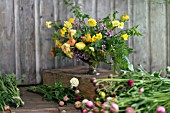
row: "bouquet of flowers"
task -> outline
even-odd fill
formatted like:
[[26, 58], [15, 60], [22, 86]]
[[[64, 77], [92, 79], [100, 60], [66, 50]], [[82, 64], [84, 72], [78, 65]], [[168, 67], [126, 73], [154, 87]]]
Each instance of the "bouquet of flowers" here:
[[[142, 35], [136, 30], [138, 26], [133, 27], [129, 29], [124, 29], [125, 23], [129, 20], [129, 16], [126, 14], [122, 15], [120, 18], [116, 18], [117, 11], [115, 12], [111, 15], [110, 14], [104, 18], [102, 19], [100, 18], [96, 20], [95, 19], [90, 17], [88, 14], [84, 14], [80, 12], [80, 7], [76, 6], [73, 6], [73, 3], [66, 0], [65, 1], [66, 4], [71, 7], [71, 11], [75, 14], [75, 18], [71, 18], [66, 21], [65, 20], [63, 25], [61, 21], [52, 22], [47, 20], [46, 25], [49, 28], [53, 27], [55, 30], [54, 34], [51, 38], [56, 42], [56, 46], [52, 48], [50, 54], [53, 56], [64, 56], [70, 58], [75, 58], [89, 64], [90, 68], [91, 67], [96, 67], [100, 62], [104, 62], [108, 64], [111, 64], [115, 71], [116, 70], [120, 68], [128, 68], [128, 61], [127, 57], [131, 52], [132, 54], [132, 49], [127, 46], [129, 45], [125, 42], [127, 41], [129, 36], [137, 36]], [[93, 69], [88, 71], [93, 74]], [[108, 61], [107, 56], [111, 57]], [[114, 30], [117, 29], [119, 30]]]

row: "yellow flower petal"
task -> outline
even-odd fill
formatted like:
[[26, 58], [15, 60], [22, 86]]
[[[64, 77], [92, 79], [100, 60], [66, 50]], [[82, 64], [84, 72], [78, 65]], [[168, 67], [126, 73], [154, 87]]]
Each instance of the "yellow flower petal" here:
[[127, 34], [123, 34], [121, 37], [125, 40], [128, 40], [128, 35]]
[[52, 26], [51, 27], [52, 22], [50, 21], [46, 21], [46, 26], [47, 28], [51, 28]]
[[121, 20], [124, 21], [125, 21], [129, 20], [129, 16], [126, 14], [125, 14], [121, 16]]
[[124, 22], [120, 22], [118, 26], [118, 28], [119, 28], [123, 29], [124, 27]]
[[97, 24], [96, 20], [91, 18], [89, 19], [88, 20], [88, 25], [92, 27], [96, 26]]
[[76, 43], [75, 47], [79, 50], [83, 50], [86, 46], [83, 42], [79, 42], [77, 43]]
[[62, 45], [60, 41], [58, 40], [56, 40], [56, 46], [60, 48]]
[[94, 52], [94, 48], [93, 47], [89, 47], [89, 49], [93, 52]]
[[68, 22], [73, 23], [74, 23], [74, 18], [70, 18], [68, 21]]
[[114, 20], [112, 23], [113, 27], [117, 27], [120, 23], [118, 20]]
[[72, 24], [70, 22], [66, 21], [64, 23], [64, 27], [68, 29], [71, 29], [72, 28]]

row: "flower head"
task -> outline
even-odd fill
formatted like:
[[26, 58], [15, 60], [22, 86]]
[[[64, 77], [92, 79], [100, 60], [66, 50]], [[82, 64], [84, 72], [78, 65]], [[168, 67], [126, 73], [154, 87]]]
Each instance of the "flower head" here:
[[102, 39], [102, 35], [103, 34], [99, 33], [97, 34], [96, 35], [97, 39], [100, 40]]
[[75, 108], [81, 108], [81, 104], [82, 105], [80, 101], [76, 101], [75, 104]]
[[118, 20], [114, 20], [112, 23], [113, 27], [115, 27], [119, 26], [120, 22]]
[[93, 35], [92, 40], [92, 42], [96, 42], [97, 38], [95, 35]]
[[89, 19], [88, 20], [88, 25], [92, 27], [96, 26], [97, 24], [96, 20], [91, 18]]
[[144, 88], [140, 88], [139, 91], [141, 95], [144, 91]]
[[94, 52], [94, 48], [93, 47], [89, 47], [89, 49], [93, 52]]
[[99, 95], [102, 97], [100, 98], [105, 98], [106, 95], [105, 92], [101, 92], [103, 91], [99, 92]]
[[79, 50], [83, 50], [86, 46], [83, 42], [79, 42], [77, 43], [76, 43], [75, 47]]
[[163, 106], [159, 106], [158, 108], [157, 106], [156, 113], [166, 113], [166, 111], [164, 107]]
[[70, 22], [66, 21], [64, 23], [64, 27], [68, 29], [71, 29], [72, 28], [72, 24]]
[[167, 66], [166, 69], [167, 72], [170, 72], [170, 66]]
[[134, 109], [131, 107], [127, 107], [125, 111], [125, 113], [136, 113]]
[[92, 101], [87, 101], [86, 103], [86, 107], [91, 108], [93, 108], [94, 105]]
[[125, 21], [129, 20], [129, 16], [126, 14], [125, 14], [121, 16], [121, 20], [124, 21]]
[[68, 38], [73, 38], [73, 36], [76, 32], [76, 30], [72, 29], [68, 31]]
[[56, 45], [59, 49], [62, 45], [61, 42], [58, 40], [56, 40]]
[[60, 101], [59, 104], [59, 106], [64, 106], [64, 101]]
[[68, 22], [73, 23], [74, 23], [74, 18], [70, 18], [69, 17]]
[[79, 84], [79, 80], [77, 78], [73, 77], [70, 81], [71, 86], [77, 87]]
[[121, 37], [125, 40], [128, 40], [128, 35], [127, 34], [123, 34]]
[[69, 44], [71, 45], [69, 46], [74, 46], [76, 42], [77, 41], [73, 38], [71, 38], [66, 42]]
[[51, 27], [52, 22], [50, 21], [46, 21], [46, 26], [47, 28], [51, 28], [52, 26]]
[[85, 35], [86, 39], [85, 38], [85, 42], [91, 42], [92, 40], [91, 35], [89, 33]]
[[63, 99], [64, 101], [68, 101], [69, 100], [68, 96], [64, 96]]
[[134, 85], [134, 81], [132, 80], [128, 80], [127, 83], [129, 87], [130, 85], [130, 87]]
[[70, 44], [64, 43], [61, 47], [63, 52], [66, 54], [70, 52]]
[[9, 106], [5, 106], [4, 109], [6, 111], [10, 111], [10, 107]]
[[110, 106], [110, 111], [113, 111], [111, 112], [115, 113], [119, 111], [119, 106], [113, 102], [112, 102]]
[[118, 26], [118, 28], [123, 29], [124, 27], [124, 22], [120, 22]]
[[62, 37], [64, 37], [66, 32], [67, 31], [65, 27], [64, 26], [61, 30], [60, 28], [60, 33]]

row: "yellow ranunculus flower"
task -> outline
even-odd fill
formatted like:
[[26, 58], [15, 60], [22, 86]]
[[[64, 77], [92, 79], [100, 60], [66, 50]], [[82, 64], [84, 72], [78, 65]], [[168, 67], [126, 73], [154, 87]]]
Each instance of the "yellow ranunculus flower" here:
[[93, 47], [89, 47], [89, 49], [93, 52], [94, 52], [94, 48]]
[[60, 48], [62, 45], [60, 41], [58, 40], [56, 40], [56, 46]]
[[113, 28], [114, 27], [116, 27], [121, 23], [117, 20], [116, 20], [112, 21]]
[[74, 23], [74, 18], [69, 18], [68, 22], [73, 23]]
[[124, 22], [120, 22], [118, 26], [118, 28], [119, 28], [123, 29], [124, 27]]
[[52, 22], [50, 21], [46, 21], [46, 26], [47, 28], [51, 28], [52, 26], [51, 27]]
[[105, 92], [101, 92], [103, 91], [99, 92], [99, 95], [102, 97], [100, 98], [105, 98], [106, 95]]
[[85, 42], [91, 42], [92, 40], [91, 35], [89, 33], [85, 35], [86, 39]]
[[129, 16], [126, 14], [125, 14], [121, 16], [121, 20], [124, 21], [125, 21], [129, 20]]
[[93, 35], [92, 40], [92, 42], [96, 42], [97, 38], [95, 35]]
[[125, 40], [128, 40], [128, 35], [127, 34], [123, 34], [121, 37]]
[[79, 42], [77, 43], [76, 43], [75, 47], [79, 50], [83, 50], [86, 46], [83, 42]]
[[97, 23], [95, 19], [90, 18], [89, 20], [88, 18], [88, 25], [92, 27], [96, 26]]
[[64, 37], [65, 36], [66, 28], [64, 26], [60, 31], [61, 36]]
[[70, 44], [64, 43], [61, 47], [63, 52], [66, 54], [70, 52]]
[[64, 27], [68, 29], [71, 29], [72, 28], [72, 24], [70, 22], [66, 21], [64, 23]]
[[96, 36], [98, 40], [102, 39], [102, 35], [103, 34], [99, 33], [97, 34], [96, 35]]

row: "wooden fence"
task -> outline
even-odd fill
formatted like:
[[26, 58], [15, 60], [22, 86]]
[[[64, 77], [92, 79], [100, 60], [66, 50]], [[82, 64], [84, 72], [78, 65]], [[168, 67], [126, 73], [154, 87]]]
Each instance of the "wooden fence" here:
[[[72, 60], [63, 61], [58, 58], [52, 58], [49, 54], [50, 47], [55, 43], [51, 40], [51, 36], [54, 30], [50, 30], [45, 27], [45, 22], [50, 20], [51, 21], [58, 20], [56, 19], [66, 20], [70, 17], [74, 16], [69, 12], [69, 8], [64, 4], [63, 0], [0, 0], [0, 69], [3, 74], [8, 73], [16, 73], [17, 77], [17, 80], [21, 80], [25, 74], [26, 84], [33, 84], [41, 82], [41, 74], [40, 72], [44, 69], [49, 69], [62, 67], [67, 66], [72, 66], [81, 65], [83, 64]], [[137, 64], [141, 64], [149, 71], [155, 71], [160, 69], [164, 69], [166, 66], [170, 65], [170, 5], [166, 3], [166, 0], [71, 0], [77, 5], [81, 6], [83, 12], [90, 14], [94, 18], [105, 17], [108, 13], [112, 13], [115, 10], [119, 12], [119, 16], [123, 14], [130, 14], [130, 20], [127, 26], [125, 27], [129, 28], [132, 26], [140, 24], [139, 30], [144, 36], [138, 37], [131, 37], [128, 42], [130, 47], [134, 48], [134, 53], [130, 57], [131, 62], [136, 66]], [[100, 66], [107, 68], [108, 66], [104, 65]]]

